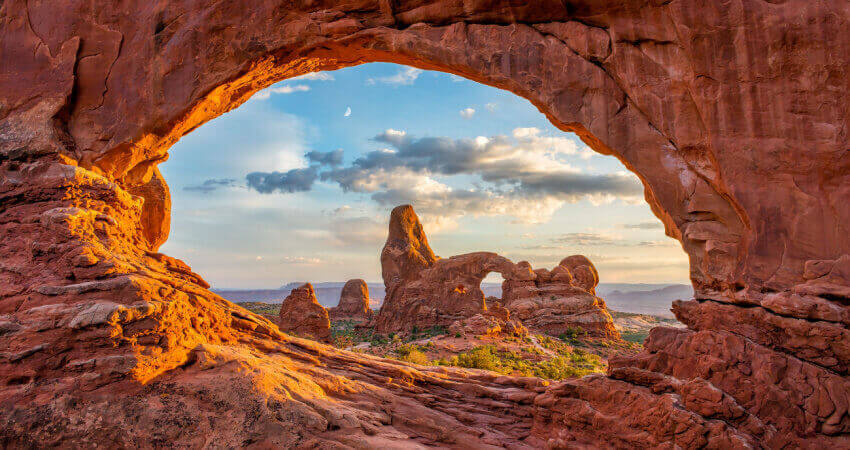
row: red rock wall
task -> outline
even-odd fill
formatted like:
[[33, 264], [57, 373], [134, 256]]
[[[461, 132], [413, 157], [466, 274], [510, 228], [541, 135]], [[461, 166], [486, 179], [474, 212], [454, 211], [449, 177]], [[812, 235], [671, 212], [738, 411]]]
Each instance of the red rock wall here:
[[[101, 446], [177, 444], [315, 446], [330, 442], [367, 446], [477, 442], [496, 445], [699, 446], [847, 446], [850, 430], [844, 350], [850, 294], [850, 207], [849, 107], [850, 7], [846, 1], [576, 1], [308, 2], [299, 4], [220, 2], [64, 2], [7, 0], [0, 5], [0, 387], [0, 436], [5, 446], [44, 445]], [[426, 369], [349, 354], [280, 335], [275, 326], [222, 300], [182, 262], [154, 253], [167, 234], [168, 195], [155, 170], [175, 141], [199, 125], [241, 104], [255, 91], [287, 77], [374, 61], [386, 61], [445, 71], [514, 92], [532, 102], [559, 128], [576, 133], [598, 152], [615, 155], [644, 181], [647, 202], [688, 254], [698, 299], [676, 308], [689, 331], [655, 330], [644, 355], [612, 366], [611, 377], [593, 377], [549, 386], [458, 370]]]

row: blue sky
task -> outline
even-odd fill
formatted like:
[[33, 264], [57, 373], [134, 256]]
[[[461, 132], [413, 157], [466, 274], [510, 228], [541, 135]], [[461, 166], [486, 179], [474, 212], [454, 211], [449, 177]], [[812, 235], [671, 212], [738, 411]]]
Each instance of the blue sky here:
[[616, 159], [591, 152], [576, 136], [556, 129], [529, 102], [510, 93], [447, 74], [419, 70], [397, 65], [376, 63], [287, 80], [258, 93], [241, 107], [208, 123], [186, 136], [170, 150], [170, 160], [160, 166], [172, 191], [172, 233], [161, 251], [184, 260], [217, 288], [273, 288], [292, 280], [343, 281], [352, 277], [380, 281], [379, 253], [385, 239], [389, 211], [398, 204], [411, 203], [419, 213], [436, 254], [446, 256], [475, 251], [495, 251], [516, 261], [527, 260], [535, 267], [553, 267], [563, 257], [578, 253], [588, 255], [598, 268], [602, 282], [687, 282], [687, 258], [676, 241], [665, 236], [660, 221], [652, 215], [637, 180]]

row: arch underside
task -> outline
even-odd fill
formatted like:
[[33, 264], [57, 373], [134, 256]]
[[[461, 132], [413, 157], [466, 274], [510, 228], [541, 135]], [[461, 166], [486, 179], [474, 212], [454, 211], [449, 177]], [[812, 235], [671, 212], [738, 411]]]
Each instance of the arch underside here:
[[[164, 440], [195, 445], [321, 445], [329, 442], [380, 447], [392, 444], [460, 445], [464, 442], [524, 446], [569, 444], [699, 446], [711, 442], [773, 447], [789, 442], [849, 445], [850, 233], [850, 168], [846, 68], [850, 52], [847, 4], [840, 2], [742, 2], [694, 7], [687, 2], [353, 2], [344, 6], [314, 2], [297, 10], [270, 3], [249, 7], [223, 2], [201, 5], [178, 1], [146, 6], [68, 4], [61, 15], [50, 2], [11, 0], [0, 5], [0, 273], [0, 400], [4, 442], [114, 443], [119, 429], [139, 444]], [[611, 361], [609, 374], [556, 384], [447, 369], [430, 369], [355, 355], [281, 334], [276, 326], [221, 299], [183, 262], [155, 252], [168, 235], [169, 202], [167, 186], [156, 168], [179, 137], [247, 100], [254, 92], [288, 77], [375, 61], [392, 62], [451, 73], [516, 93], [532, 102], [559, 129], [575, 132], [594, 150], [617, 157], [643, 180], [647, 202], [688, 254], [697, 299], [673, 304], [673, 310], [688, 330], [655, 329], [640, 357]], [[97, 432], [73, 419], [88, 414], [104, 421]]]

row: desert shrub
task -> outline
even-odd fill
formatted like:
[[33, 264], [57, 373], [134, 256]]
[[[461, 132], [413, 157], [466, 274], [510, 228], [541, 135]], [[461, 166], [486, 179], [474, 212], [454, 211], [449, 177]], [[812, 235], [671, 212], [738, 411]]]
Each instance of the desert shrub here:
[[448, 333], [446, 327], [440, 325], [436, 325], [425, 329], [420, 329], [416, 326], [412, 327], [411, 331], [404, 340], [408, 342], [421, 339], [429, 338], [441, 335], [444, 335]]
[[331, 337], [334, 346], [340, 348], [347, 348], [352, 346], [361, 341], [360, 337], [355, 329], [353, 321], [341, 320], [343, 321], [335, 321], [331, 323]]
[[458, 355], [452, 358], [452, 365], [467, 368], [485, 369], [486, 370], [497, 371], [501, 365], [498, 357], [491, 346], [478, 346], [467, 352]]
[[418, 346], [406, 344], [402, 344], [395, 351], [398, 360], [421, 365], [429, 365], [431, 362], [425, 353], [420, 350]]
[[649, 330], [643, 330], [639, 331], [631, 331], [621, 332], [622, 339], [631, 342], [639, 344], [643, 344], [643, 343], [649, 334]]
[[535, 375], [539, 377], [558, 380], [567, 378], [571, 378], [583, 376], [593, 372], [593, 370], [589, 370], [585, 368], [578, 367], [566, 358], [560, 356], [538, 363], [535, 368]]
[[558, 336], [560, 340], [567, 341], [574, 340], [587, 335], [587, 331], [580, 327], [575, 327], [569, 326], [565, 331], [565, 332]]
[[559, 355], [550, 359], [542, 361], [534, 361], [524, 358], [522, 354], [511, 351], [498, 351], [492, 346], [480, 346], [447, 359], [440, 359], [434, 364], [489, 370], [500, 373], [518, 376], [535, 376], [543, 378], [558, 380], [568, 378], [580, 377], [592, 373], [605, 371], [604, 361], [597, 355], [578, 349], [570, 352], [565, 344], [557, 344], [561, 346], [558, 350]]

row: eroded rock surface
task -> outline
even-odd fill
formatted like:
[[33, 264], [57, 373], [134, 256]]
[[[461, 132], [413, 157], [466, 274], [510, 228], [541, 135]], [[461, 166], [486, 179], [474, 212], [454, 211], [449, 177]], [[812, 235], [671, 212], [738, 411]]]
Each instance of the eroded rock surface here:
[[[850, 447], [845, 340], [850, 296], [850, 190], [849, 125], [850, 6], [843, 0], [692, 2], [677, 1], [307, 2], [298, 4], [218, 2], [49, 2], [9, 0], [0, 3], [0, 392], [0, 439], [5, 447], [200, 446], [359, 447], [484, 445], [523, 447]], [[458, 369], [424, 368], [341, 351], [281, 334], [276, 325], [218, 298], [184, 263], [154, 253], [167, 235], [168, 195], [155, 170], [172, 144], [184, 134], [243, 103], [258, 90], [288, 77], [374, 61], [394, 62], [445, 71], [508, 90], [528, 99], [562, 130], [575, 132], [596, 151], [616, 156], [642, 179], [648, 204], [688, 255], [698, 304], [677, 307], [689, 330], [654, 329], [641, 356], [612, 363], [610, 374], [553, 384]], [[420, 253], [423, 268], [436, 262], [433, 256]]]
[[595, 289], [598, 283], [598, 275], [594, 266], [587, 258], [581, 255], [574, 255], [566, 258], [550, 271], [546, 269], [533, 270], [527, 262], [519, 262], [516, 269], [503, 281], [502, 305], [509, 310], [528, 328], [556, 336], [569, 332], [571, 328], [580, 328], [596, 336], [618, 339], [619, 335], [614, 326], [613, 319], [607, 310], [604, 300], [594, 295]]
[[349, 319], [364, 321], [370, 319], [372, 315], [368, 286], [364, 280], [360, 279], [353, 279], [346, 282], [341, 292], [338, 306], [327, 310], [332, 320]]
[[292, 333], [299, 336], [312, 338], [320, 342], [331, 343], [330, 322], [328, 311], [318, 303], [313, 287], [309, 282], [292, 290], [282, 303], [279, 314], [278, 325], [282, 331]]
[[[477, 252], [440, 259], [434, 255], [417, 215], [410, 205], [395, 207], [390, 216], [389, 234], [381, 257], [387, 295], [376, 319], [377, 329], [384, 332], [407, 331], [415, 327], [451, 326], [458, 330], [490, 330], [489, 334], [498, 334], [503, 328], [510, 330], [528, 328], [557, 336], [578, 326], [600, 337], [620, 338], [603, 300], [593, 294], [599, 280], [595, 267], [586, 257], [579, 255], [569, 256], [550, 272], [545, 269], [534, 270], [527, 262], [514, 263], [495, 253]], [[491, 272], [500, 273], [504, 279], [502, 300], [496, 307], [511, 314], [522, 323], [501, 319], [488, 304], [480, 287], [482, 281]]]

